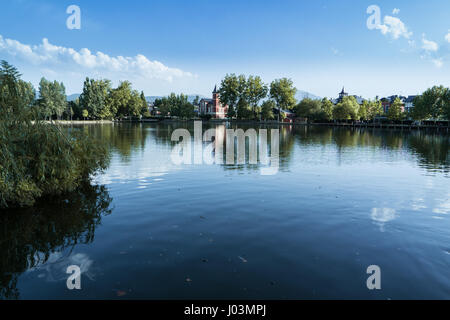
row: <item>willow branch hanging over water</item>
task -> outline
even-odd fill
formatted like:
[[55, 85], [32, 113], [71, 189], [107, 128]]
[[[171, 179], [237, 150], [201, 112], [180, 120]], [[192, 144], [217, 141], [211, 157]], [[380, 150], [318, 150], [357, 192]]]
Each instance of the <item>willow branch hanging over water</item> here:
[[57, 125], [41, 121], [37, 112], [25, 101], [23, 92], [24, 84], [17, 69], [2, 60], [0, 67], [0, 208], [32, 206], [40, 197], [59, 195], [75, 190], [83, 184], [89, 182], [94, 174], [103, 170], [108, 166], [109, 156], [106, 147], [100, 142], [92, 139], [79, 132], [74, 131], [68, 134], [64, 134]]

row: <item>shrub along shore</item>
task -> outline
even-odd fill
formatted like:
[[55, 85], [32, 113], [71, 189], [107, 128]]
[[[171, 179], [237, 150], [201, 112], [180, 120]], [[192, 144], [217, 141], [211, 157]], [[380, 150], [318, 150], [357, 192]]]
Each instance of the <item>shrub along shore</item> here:
[[41, 120], [37, 111], [29, 106], [23, 95], [23, 83], [16, 68], [3, 61], [0, 66], [0, 208], [23, 207], [33, 206], [40, 198], [69, 194], [90, 183], [93, 175], [107, 168], [109, 161], [109, 153], [101, 141], [96, 141], [85, 135], [79, 130], [63, 131], [57, 124]]

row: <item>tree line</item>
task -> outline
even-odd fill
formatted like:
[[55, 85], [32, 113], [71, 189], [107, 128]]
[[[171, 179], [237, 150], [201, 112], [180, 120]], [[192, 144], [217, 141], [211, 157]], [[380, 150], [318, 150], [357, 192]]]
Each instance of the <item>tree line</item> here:
[[414, 107], [411, 113], [413, 118], [417, 120], [435, 119], [436, 120], [450, 120], [450, 89], [443, 86], [435, 86], [429, 89], [428, 89], [421, 95], [415, 98], [414, 103]]
[[17, 104], [34, 110], [40, 119], [71, 119], [75, 118], [80, 119], [93, 119], [97, 120], [106, 119], [114, 119], [128, 117], [150, 116], [146, 99], [144, 93], [133, 90], [130, 82], [126, 81], [121, 82], [117, 88], [113, 88], [110, 80], [96, 80], [88, 78], [84, 81], [83, 91], [79, 98], [73, 101], [67, 101], [64, 84], [62, 82], [52, 81], [42, 78], [39, 84], [38, 95], [32, 84], [19, 79], [17, 83], [18, 97], [20, 98]]
[[196, 117], [195, 111], [195, 107], [198, 103], [199, 97], [196, 97], [193, 103], [188, 101], [188, 96], [183, 94], [177, 95], [174, 92], [167, 97], [156, 99], [154, 103], [154, 107], [160, 112], [161, 116], [167, 117], [168, 116], [186, 119], [190, 119]]
[[[285, 78], [277, 79], [268, 84], [264, 83], [261, 77], [251, 75], [247, 77], [243, 75], [227, 74], [221, 82], [219, 93], [221, 102], [229, 106], [227, 114], [228, 118], [263, 120], [279, 119], [284, 117], [283, 109], [295, 113], [297, 117], [306, 118], [313, 121], [352, 120], [361, 120], [368, 121], [383, 115], [392, 120], [403, 120], [408, 118], [418, 120], [433, 119], [440, 120], [450, 119], [450, 89], [443, 86], [436, 86], [427, 90], [421, 95], [415, 98], [413, 108], [408, 112], [404, 112], [402, 102], [398, 98], [390, 104], [388, 112], [384, 114], [381, 101], [377, 99], [365, 101], [360, 105], [354, 96], [345, 97], [335, 105], [329, 99], [315, 100], [307, 98], [297, 103], [295, 96], [297, 91], [291, 79]], [[131, 82], [125, 81], [121, 82], [116, 89], [112, 87], [111, 81], [102, 79], [98, 80], [87, 78], [84, 82], [82, 94], [77, 100], [67, 102], [64, 83], [42, 78], [39, 84], [38, 95], [31, 83], [20, 80], [17, 85], [21, 105], [35, 109], [42, 119], [93, 119], [97, 120], [108, 119], [120, 119], [132, 117], [149, 117], [150, 113], [144, 92], [133, 90]], [[198, 103], [198, 98], [192, 103], [188, 101], [188, 96], [183, 94], [177, 95], [173, 93], [168, 96], [158, 99], [154, 103], [155, 108], [159, 111], [161, 116], [168, 116], [189, 119], [196, 116], [195, 108]]]
[[[223, 104], [228, 105], [228, 118], [249, 119], [257, 119], [260, 113], [261, 119], [268, 120], [274, 118], [273, 109], [278, 106], [278, 118], [281, 114], [281, 109], [292, 109], [296, 103], [295, 96], [297, 90], [293, 85], [292, 80], [285, 78], [273, 81], [269, 86], [263, 82], [259, 76], [251, 76], [247, 77], [243, 75], [227, 74], [221, 82], [219, 91], [220, 99]], [[270, 99], [265, 100], [269, 94]]]
[[[409, 112], [404, 112], [404, 107], [402, 102], [398, 97], [391, 103], [387, 113], [385, 115], [380, 99], [366, 100], [360, 105], [354, 96], [346, 96], [335, 105], [328, 99], [317, 100], [306, 98], [298, 103], [295, 98], [296, 90], [291, 79], [284, 78], [275, 80], [268, 85], [263, 82], [259, 76], [251, 76], [227, 74], [221, 82], [219, 92], [221, 102], [229, 106], [228, 113], [228, 118], [270, 120], [284, 116], [281, 110], [287, 110], [294, 113], [299, 117], [315, 121], [350, 120], [360, 120], [369, 121], [378, 116], [385, 116], [391, 120], [400, 120], [411, 118], [416, 120], [435, 119], [450, 119], [450, 89], [442, 86], [429, 89], [415, 99], [413, 109]], [[279, 110], [275, 116], [273, 110]]]

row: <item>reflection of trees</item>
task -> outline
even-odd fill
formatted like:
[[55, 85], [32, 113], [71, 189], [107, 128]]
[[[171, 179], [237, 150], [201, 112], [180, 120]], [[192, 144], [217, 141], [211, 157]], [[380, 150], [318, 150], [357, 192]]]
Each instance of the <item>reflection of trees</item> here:
[[[426, 132], [371, 129], [365, 128], [345, 128], [322, 126], [277, 126], [265, 125], [257, 126], [246, 124], [234, 124], [227, 124], [227, 129], [241, 129], [245, 131], [250, 128], [261, 129], [268, 129], [268, 150], [270, 150], [270, 137], [271, 129], [280, 128], [280, 169], [287, 167], [291, 160], [295, 142], [303, 146], [335, 146], [340, 155], [345, 149], [366, 148], [393, 150], [407, 150], [419, 156], [421, 164], [432, 169], [444, 166], [449, 169], [449, 140], [448, 135]], [[187, 129], [194, 137], [194, 122], [169, 122], [168, 123], [146, 124], [129, 124], [92, 126], [84, 126], [83, 129], [110, 144], [122, 157], [124, 161], [128, 161], [132, 153], [145, 147], [146, 140], [150, 135], [157, 145], [173, 146], [177, 143], [171, 141], [171, 136], [174, 130], [181, 128]], [[259, 170], [260, 166], [247, 164], [242, 166], [223, 166], [227, 169], [236, 170]], [[208, 130], [224, 124], [202, 123], [203, 133]]]
[[71, 248], [78, 244], [87, 244], [93, 241], [96, 227], [100, 224], [102, 216], [107, 215], [111, 213], [110, 205], [112, 200], [105, 186], [97, 186], [85, 185], [75, 192], [62, 197], [42, 200], [35, 207], [26, 209], [4, 210], [0, 214], [0, 251], [2, 255], [0, 265], [0, 299], [12, 299], [20, 297], [17, 287], [17, 281], [20, 274], [40, 263], [46, 262], [52, 253]]
[[449, 159], [450, 147], [449, 136], [438, 133], [429, 133], [421, 131], [392, 131], [373, 129], [339, 128], [314, 126], [315, 127], [299, 126], [294, 129], [293, 132], [302, 146], [315, 145], [336, 145], [339, 154], [346, 148], [365, 147], [369, 147], [381, 149], [394, 150], [405, 149], [418, 156], [421, 164], [428, 169], [441, 169], [448, 171], [450, 167], [450, 157]]
[[422, 132], [416, 132], [408, 137], [408, 148], [419, 157], [419, 162], [428, 169], [436, 169], [448, 172], [450, 167], [450, 161], [449, 157], [450, 151], [450, 138], [448, 135], [434, 134], [426, 134]]
[[76, 126], [72, 128], [84, 130], [86, 133], [97, 138], [106, 143], [110, 146], [112, 150], [118, 152], [124, 162], [128, 162], [132, 153], [138, 150], [143, 150], [145, 147], [146, 140], [148, 133], [147, 127], [143, 124], [129, 123], [123, 123], [119, 124], [92, 125]]
[[[262, 125], [257, 127], [245, 124], [234, 124], [226, 128], [236, 130], [241, 129], [245, 132], [251, 128], [255, 129], [257, 134], [258, 156], [258, 160], [261, 161], [259, 152], [261, 147], [259, 144], [260, 142], [259, 136], [260, 134], [259, 130], [263, 129], [267, 130], [267, 156], [269, 160], [272, 154], [272, 148], [271, 144], [272, 138], [272, 129], [279, 129], [279, 135], [280, 139], [279, 150], [280, 169], [288, 167], [295, 141], [292, 131], [293, 130], [292, 126], [278, 126]], [[261, 169], [260, 164], [255, 165], [249, 164], [249, 139], [245, 138], [245, 164], [241, 165], [236, 164], [232, 165], [225, 165], [223, 166], [225, 170], [233, 170], [242, 172], [247, 171], [258, 171]], [[223, 147], [224, 157], [223, 161], [226, 162], [226, 157], [227, 143], [225, 130], [222, 130], [224, 135], [223, 139], [224, 143]], [[237, 140], [232, 142], [235, 143], [235, 159], [237, 162]], [[208, 127], [204, 127], [204, 130], [210, 129], [209, 125]], [[219, 126], [212, 126], [211, 128], [217, 128]]]
[[[295, 138], [293, 134], [293, 127], [291, 126], [282, 126], [280, 129], [280, 167], [282, 168], [287, 167], [292, 157], [292, 153], [294, 148], [295, 140]], [[271, 142], [270, 138], [268, 138], [268, 142]], [[269, 128], [267, 132], [270, 132]]]

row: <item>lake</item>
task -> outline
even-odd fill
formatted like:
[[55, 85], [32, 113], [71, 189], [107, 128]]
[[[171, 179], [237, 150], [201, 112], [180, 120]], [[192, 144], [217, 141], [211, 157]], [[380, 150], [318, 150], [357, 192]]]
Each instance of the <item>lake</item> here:
[[[92, 186], [84, 186], [76, 193], [60, 198], [42, 200], [35, 208], [0, 212], [0, 298], [7, 299], [344, 299], [450, 299], [450, 136], [431, 132], [368, 130], [324, 127], [284, 126], [279, 128], [279, 161], [277, 173], [269, 175], [260, 174], [263, 164], [176, 164], [171, 157], [175, 144], [170, 138], [175, 129], [185, 128], [194, 136], [194, 123], [110, 124], [73, 127], [66, 130], [83, 130], [111, 147], [111, 163], [107, 171], [96, 177]], [[68, 290], [66, 268], [72, 264], [81, 268], [81, 290]], [[369, 290], [366, 284], [368, 278], [367, 267], [379, 266], [381, 273], [381, 290]], [[225, 130], [224, 125], [203, 124], [203, 129]], [[279, 127], [255, 128], [272, 130]]]

